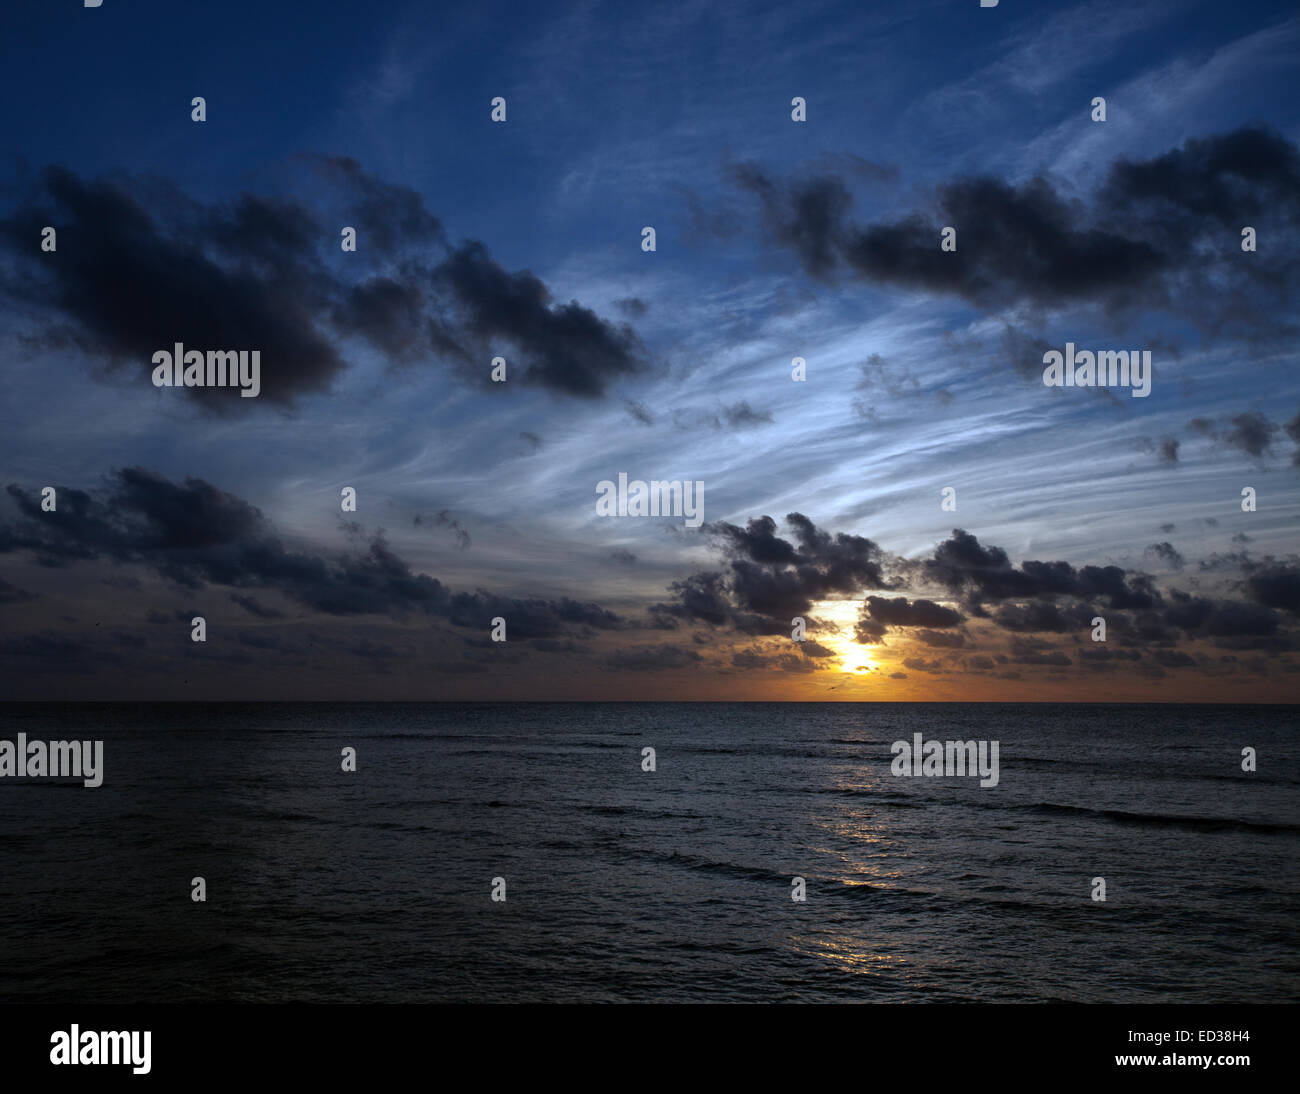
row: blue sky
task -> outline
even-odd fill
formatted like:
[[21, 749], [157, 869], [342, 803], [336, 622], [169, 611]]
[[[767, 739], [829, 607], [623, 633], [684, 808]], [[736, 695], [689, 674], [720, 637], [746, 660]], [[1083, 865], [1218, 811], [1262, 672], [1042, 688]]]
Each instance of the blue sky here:
[[[1067, 667], [1022, 659], [1079, 636], [984, 627], [978, 601], [910, 573], [959, 527], [1021, 562], [1054, 559], [1151, 576], [1159, 590], [1230, 604], [1253, 577], [1292, 581], [1299, 499], [1289, 423], [1300, 409], [1295, 346], [1295, 202], [1255, 205], [1260, 254], [1239, 256], [1235, 226], [1198, 229], [1179, 268], [1129, 284], [1098, 267], [1095, 293], [962, 292], [855, 265], [846, 243], [864, 225], [944, 224], [945, 186], [985, 177], [1024, 197], [1039, 178], [1084, 232], [1147, 238], [1146, 211], [1113, 199], [1113, 170], [1260, 126], [1282, 150], [1300, 140], [1295, 94], [1300, 22], [1289, 4], [832, 4], [316, 5], [105, 3], [98, 9], [20, 2], [0, 16], [0, 62], [9, 150], [0, 186], [0, 213], [25, 208], [50, 165], [114, 188], [183, 229], [249, 195], [312, 211], [321, 230], [317, 273], [343, 286], [403, 277], [434, 253], [430, 240], [361, 234], [355, 255], [338, 249], [346, 196], [325, 165], [335, 156], [436, 216], [449, 248], [479, 240], [495, 270], [535, 276], [554, 316], [569, 303], [636, 341], [635, 367], [610, 370], [596, 397], [525, 379], [531, 347], [486, 339], [471, 362], [423, 346], [397, 361], [372, 340], [317, 319], [342, 363], [323, 388], [210, 408], [181, 391], [151, 387], [145, 358], [114, 355], [81, 330], [84, 299], [30, 296], [31, 254], [0, 252], [4, 382], [0, 469], [26, 493], [51, 483], [94, 493], [117, 468], [141, 467], [174, 484], [198, 479], [256, 508], [289, 549], [331, 560], [361, 551], [378, 532], [411, 573], [497, 597], [600, 605], [620, 626], [554, 630], [502, 650], [478, 649], [488, 625], [388, 608], [323, 614], [266, 578], [178, 583], [158, 557], [124, 550], [57, 566], [31, 546], [0, 553], [0, 575], [19, 592], [0, 608], [0, 669], [34, 696], [66, 686], [42, 651], [64, 651], [88, 696], [130, 690], [162, 696], [309, 697], [336, 689], [354, 698], [518, 695], [524, 697], [1081, 698], [1096, 690], [1098, 674], [1066, 649]], [[867, 582], [812, 604], [825, 657], [791, 656], [776, 628], [652, 613], [682, 580], [735, 562], [725, 530], [693, 532], [672, 519], [599, 519], [595, 484], [619, 474], [705, 482], [705, 519], [734, 526], [800, 512], [829, 533], [867, 537], [891, 559], [892, 594], [963, 607], [965, 645], [913, 650], [905, 631], [877, 643], [852, 638]], [[1130, 698], [1287, 694], [1295, 619], [1284, 595], [1246, 647], [1202, 629], [1129, 644], [1148, 671], [1112, 684]], [[1041, 349], [1151, 348], [1152, 396], [1043, 387]], [[840, 260], [817, 270], [800, 188], [835, 179]], [[145, 615], [205, 613], [216, 635], [196, 663], [186, 629]], [[1256, 257], [1276, 276], [1269, 296], [1228, 263]], [[520, 370], [503, 386], [482, 383], [495, 351]], [[271, 616], [237, 608], [230, 590], [255, 588]], [[982, 239], [978, 201], [957, 237]], [[339, 514], [343, 485], [358, 489], [358, 513]], [[1242, 486], [1258, 490], [1258, 512], [1240, 512]], [[807, 123], [791, 122], [792, 97], [807, 99]], [[790, 381], [792, 357], [807, 359], [807, 382]], [[507, 99], [506, 123], [489, 120], [495, 95]], [[206, 98], [207, 121], [190, 120], [194, 95]], [[641, 250], [643, 226], [656, 227], [657, 251]], [[939, 508], [945, 486], [957, 490], [956, 513]], [[1106, 122], [1088, 116], [1097, 95], [1107, 99]], [[1009, 660], [978, 669], [976, 650]], [[105, 628], [127, 637], [101, 651]], [[106, 571], [139, 587], [104, 585]]]

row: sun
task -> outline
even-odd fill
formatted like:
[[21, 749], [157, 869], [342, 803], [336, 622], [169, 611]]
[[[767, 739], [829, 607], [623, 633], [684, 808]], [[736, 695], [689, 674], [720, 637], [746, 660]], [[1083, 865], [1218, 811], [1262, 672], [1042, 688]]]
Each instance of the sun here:
[[877, 665], [864, 646], [855, 640], [854, 631], [861, 605], [858, 600], [825, 600], [814, 602], [811, 615], [828, 624], [835, 630], [818, 634], [817, 639], [821, 644], [833, 650], [840, 659], [839, 671], [849, 675], [864, 676], [877, 670]]

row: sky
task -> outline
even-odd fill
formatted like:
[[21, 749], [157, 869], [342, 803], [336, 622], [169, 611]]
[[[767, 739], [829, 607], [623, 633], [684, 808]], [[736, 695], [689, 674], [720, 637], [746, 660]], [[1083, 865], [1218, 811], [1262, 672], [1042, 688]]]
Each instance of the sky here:
[[[1289, 3], [705, 3], [184, 5], [106, 0], [97, 8], [19, 0], [0, 11], [0, 384], [0, 696], [13, 699], [1295, 701], [1300, 680], [1300, 397], [1296, 345], [1300, 275], [1300, 18]], [[155, 354], [258, 350], [261, 388], [155, 386]], [[1150, 353], [1150, 387], [1046, 385], [1045, 357], [1067, 349]], [[699, 515], [601, 515], [602, 481], [698, 483]]]

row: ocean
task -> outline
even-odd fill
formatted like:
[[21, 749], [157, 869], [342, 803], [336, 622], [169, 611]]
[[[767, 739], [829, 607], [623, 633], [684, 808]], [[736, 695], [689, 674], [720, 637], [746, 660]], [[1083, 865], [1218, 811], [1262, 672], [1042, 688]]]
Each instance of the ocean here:
[[[37, 778], [0, 778], [0, 1002], [108, 1003], [221, 1001], [474, 1002], [962, 1002], [1271, 1002], [1300, 1000], [1300, 707], [1006, 704], [253, 704], [0, 704], [0, 738], [104, 740], [102, 787]], [[891, 772], [892, 741], [923, 739], [998, 741], [998, 785], [968, 776], [899, 777]], [[1256, 749], [1257, 771], [1242, 771], [1242, 748]], [[356, 772], [342, 771], [343, 748], [356, 749]], [[206, 901], [192, 900], [193, 878], [204, 878]], [[643, 748], [654, 748], [655, 771], [643, 770]], [[794, 878], [804, 879], [804, 901], [792, 900]]]

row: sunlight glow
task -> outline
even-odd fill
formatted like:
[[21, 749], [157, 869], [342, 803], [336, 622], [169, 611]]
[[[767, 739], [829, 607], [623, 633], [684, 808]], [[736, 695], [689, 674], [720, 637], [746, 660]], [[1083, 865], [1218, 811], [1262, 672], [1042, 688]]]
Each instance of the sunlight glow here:
[[830, 632], [818, 632], [817, 640], [835, 652], [839, 659], [838, 671], [855, 676], [865, 676], [878, 670], [878, 665], [870, 653], [871, 648], [855, 641], [854, 633], [862, 601], [854, 600], [824, 600], [813, 603], [812, 616], [836, 628]]

